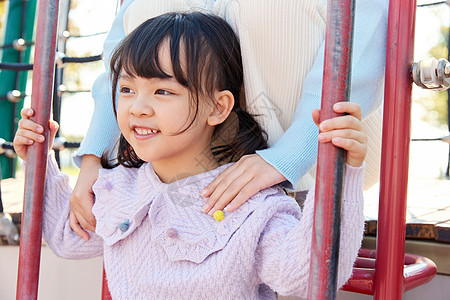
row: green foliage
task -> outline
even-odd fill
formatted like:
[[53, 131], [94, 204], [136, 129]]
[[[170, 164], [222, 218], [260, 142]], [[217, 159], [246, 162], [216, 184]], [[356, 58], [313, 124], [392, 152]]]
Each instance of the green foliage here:
[[3, 25], [5, 22], [5, 18], [6, 18], [5, 14], [6, 10], [6, 2], [4, 1], [0, 1], [0, 39], [2, 42], [3, 38]]

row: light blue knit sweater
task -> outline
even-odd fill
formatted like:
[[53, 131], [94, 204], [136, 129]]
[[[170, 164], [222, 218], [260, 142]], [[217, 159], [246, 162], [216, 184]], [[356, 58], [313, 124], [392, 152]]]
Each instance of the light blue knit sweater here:
[[[101, 170], [98, 179], [93, 188], [96, 196], [93, 212], [97, 221], [96, 233], [86, 242], [74, 233], [69, 226], [69, 198], [71, 191], [66, 174], [60, 172], [52, 155], [47, 172], [43, 228], [45, 241], [58, 256], [74, 259], [80, 259], [103, 255], [110, 292], [115, 299], [275, 299], [274, 290], [282, 295], [306, 296], [308, 284], [313, 213], [314, 191], [309, 193], [302, 213], [294, 200], [277, 187], [266, 189], [254, 196], [234, 212], [227, 214], [221, 222], [200, 211], [205, 201], [200, 195], [200, 191], [226, 166], [169, 184], [162, 183], [148, 162], [138, 169], [120, 167], [110, 170]], [[353, 264], [360, 246], [364, 228], [362, 189], [364, 167], [356, 168], [347, 166], [345, 172], [342, 214], [338, 285], [342, 286], [351, 274]]]

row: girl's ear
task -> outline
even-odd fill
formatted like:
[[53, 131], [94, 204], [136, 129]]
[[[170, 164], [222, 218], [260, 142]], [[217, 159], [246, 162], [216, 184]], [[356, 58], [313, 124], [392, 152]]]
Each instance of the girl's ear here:
[[232, 93], [228, 90], [222, 90], [224, 91], [219, 91], [215, 93], [215, 105], [212, 110], [207, 120], [208, 125], [215, 126], [224, 122], [228, 117], [232, 110], [234, 106], [234, 97]]

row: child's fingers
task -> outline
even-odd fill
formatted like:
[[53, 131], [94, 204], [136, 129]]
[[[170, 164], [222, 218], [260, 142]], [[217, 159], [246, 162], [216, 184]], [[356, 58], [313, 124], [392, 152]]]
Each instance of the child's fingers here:
[[312, 112], [312, 116], [314, 123], [318, 126], [319, 126], [320, 120], [320, 109], [314, 109]]
[[32, 145], [34, 142], [33, 140], [21, 135], [18, 135], [18, 134], [14, 137], [14, 141], [13, 142], [15, 147], [20, 147]]
[[49, 121], [50, 135], [51, 137], [55, 137], [56, 134], [59, 128], [59, 124], [56, 122], [52, 120]]
[[339, 102], [335, 104], [334, 103], [333, 110], [337, 113], [345, 113], [351, 115], [355, 117], [359, 120], [361, 120], [362, 114], [360, 105], [356, 103], [352, 102], [344, 101], [346, 102]]
[[351, 129], [361, 131], [362, 129], [361, 125], [361, 121], [356, 117], [352, 115], [345, 115], [326, 120], [321, 123], [320, 122], [319, 128], [322, 132], [326, 132], [334, 130], [343, 129]]
[[323, 132], [318, 135], [319, 142], [325, 143], [323, 142], [332, 142], [332, 140], [342, 138], [340, 139], [345, 139], [354, 140], [362, 144], [366, 144], [367, 142], [367, 138], [365, 134], [361, 131], [350, 129], [337, 129], [339, 130], [335, 130], [328, 132]]
[[33, 109], [29, 108], [23, 108], [21, 111], [21, 117], [27, 119], [34, 115], [34, 113]]
[[358, 153], [365, 152], [365, 150], [367, 146], [366, 144], [355, 139], [339, 137], [336, 137], [331, 140], [332, 144], [343, 149], [349, 151], [347, 152]]
[[363, 162], [367, 152], [367, 146], [365, 143], [361, 143], [356, 140], [337, 137], [338, 138], [333, 138], [332, 143], [336, 146], [341, 148], [347, 151], [346, 159], [346, 163], [352, 166], [356, 167], [361, 166]]
[[21, 129], [29, 130], [38, 133], [42, 133], [44, 130], [44, 128], [40, 125], [33, 121], [25, 118], [24, 118], [20, 120], [18, 124], [18, 128]]
[[[32, 141], [38, 142], [42, 142], [45, 140], [44, 136], [33, 131], [27, 129], [19, 128], [16, 133], [17, 138], [18, 137], [22, 137], [28, 139]], [[28, 143], [31, 144], [33, 143]]]

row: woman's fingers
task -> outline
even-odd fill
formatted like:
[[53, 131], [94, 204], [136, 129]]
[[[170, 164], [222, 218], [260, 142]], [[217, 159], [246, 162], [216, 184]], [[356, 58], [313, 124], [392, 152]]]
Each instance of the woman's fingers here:
[[[235, 179], [232, 183], [228, 185], [228, 187], [224, 184], [225, 189], [223, 193], [218, 198], [213, 200], [215, 203], [209, 213], [211, 215], [217, 210], [222, 210], [226, 207], [227, 212], [234, 210], [229, 205], [234, 202], [234, 207], [239, 207], [238, 202], [235, 202], [236, 198], [241, 192], [251, 181], [253, 176], [250, 174], [243, 173], [243, 174]], [[244, 202], [253, 195], [249, 195], [248, 197], [243, 200], [240, 204]]]
[[[209, 197], [202, 209], [206, 213], [215, 213], [211, 210], [221, 198], [222, 202], [227, 201], [222, 196], [225, 192], [227, 197], [233, 194], [229, 191], [227, 192], [228, 189], [233, 182], [239, 179], [239, 178], [244, 172], [241, 166], [237, 163], [229, 167], [220, 173], [210, 184], [206, 186], [201, 195], [204, 197]], [[227, 205], [232, 199], [227, 199], [228, 200]]]
[[244, 155], [239, 161], [225, 170], [205, 188], [201, 195], [208, 198], [202, 210], [212, 215], [217, 210], [225, 209], [230, 212], [235, 210], [251, 197], [263, 189], [286, 180], [284, 176], [257, 154]]
[[250, 198], [256, 194], [264, 188], [261, 185], [262, 183], [257, 176], [250, 181], [245, 184], [239, 192], [230, 203], [226, 206], [226, 210], [227, 212], [231, 212], [237, 209], [238, 208]]

